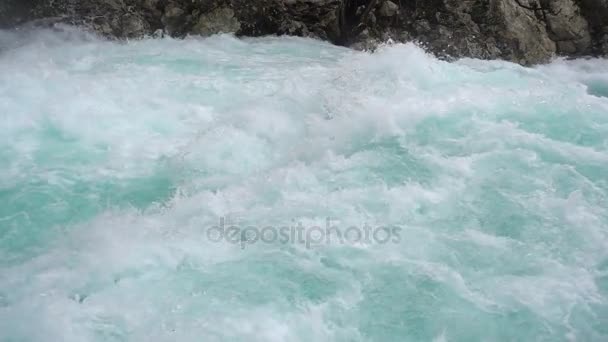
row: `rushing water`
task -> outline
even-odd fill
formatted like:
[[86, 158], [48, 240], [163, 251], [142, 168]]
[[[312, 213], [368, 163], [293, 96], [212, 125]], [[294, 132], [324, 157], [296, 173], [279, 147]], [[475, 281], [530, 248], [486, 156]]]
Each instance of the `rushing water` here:
[[[293, 38], [236, 39], [230, 36], [183, 40], [153, 39], [123, 43], [103, 41], [71, 30], [60, 32], [0, 32], [0, 341], [210, 341], [219, 340], [302, 341], [562, 341], [606, 341], [608, 337], [608, 60], [561, 60], [533, 69], [498, 61], [463, 60], [452, 63], [436, 60], [412, 44], [388, 46], [373, 54], [352, 51], [313, 40]], [[239, 227], [305, 226], [305, 239], [256, 238], [254, 229], [220, 241], [210, 231], [221, 222]], [[377, 239], [323, 240], [311, 235], [325, 230], [327, 220], [343, 234], [348, 227], [398, 227]]]

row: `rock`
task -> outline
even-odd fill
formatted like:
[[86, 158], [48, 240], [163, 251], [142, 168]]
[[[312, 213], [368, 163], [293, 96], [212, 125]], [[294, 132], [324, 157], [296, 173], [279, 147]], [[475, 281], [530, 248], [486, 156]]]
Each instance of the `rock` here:
[[205, 36], [221, 32], [232, 32], [240, 36], [291, 35], [314, 37], [347, 46], [368, 49], [388, 40], [419, 42], [423, 47], [441, 58], [450, 59], [464, 57], [487, 59], [499, 58], [527, 65], [545, 62], [557, 54], [572, 56], [608, 54], [608, 0], [400, 0], [398, 4], [395, 0], [0, 0], [0, 26], [10, 27], [29, 19], [58, 18], [63, 23], [80, 26], [110, 38], [136, 38], [162, 31], [179, 38], [191, 33]]
[[606, 30], [606, 25], [608, 25], [608, 0], [577, 0], [580, 4], [580, 8], [583, 15], [587, 20], [592, 27], [596, 27], [598, 28], [602, 27]]
[[234, 11], [230, 8], [222, 7], [212, 11], [212, 12], [201, 15], [197, 23], [193, 29], [193, 33], [204, 36], [208, 36], [219, 33], [235, 33], [240, 30], [241, 25], [234, 15]]
[[415, 30], [418, 32], [429, 32], [431, 31], [431, 27], [430, 23], [426, 20], [423, 19], [421, 20], [416, 21], [415, 26]]
[[392, 1], [386, 0], [381, 6], [378, 12], [380, 16], [387, 17], [391, 17], [396, 15], [399, 11], [399, 6], [392, 2]]
[[143, 0], [142, 5], [142, 7], [146, 10], [150, 11], [154, 11], [158, 10], [159, 6], [160, 6], [161, 2], [160, 0]]
[[169, 3], [166, 7], [163, 15], [161, 21], [165, 29], [170, 35], [175, 36], [181, 35], [185, 29], [187, 22], [187, 12], [173, 3]]
[[581, 12], [589, 24], [589, 29], [592, 41], [590, 50], [593, 54], [607, 56], [608, 54], [608, 0], [579, 0]]
[[547, 28], [552, 40], [556, 42], [557, 46], [557, 52], [561, 54], [573, 55], [583, 53], [588, 50], [591, 44], [591, 37], [588, 23], [582, 16], [578, 7], [573, 0], [556, 0], [551, 3], [551, 8], [546, 12]]
[[0, 28], [5, 28], [20, 24], [26, 21], [30, 18], [32, 9], [37, 6], [39, 0], [0, 0]]
[[169, 7], [165, 12], [164, 17], [168, 19], [169, 20], [177, 18], [184, 17], [185, 13], [186, 12], [182, 9], [178, 7], [174, 6], [169, 6]]
[[599, 53], [604, 56], [608, 56], [608, 34], [606, 34], [599, 40], [598, 49]]
[[281, 25], [279, 30], [285, 34], [290, 35], [305, 36], [309, 36], [311, 35], [306, 25], [300, 21], [286, 21], [281, 24]]
[[500, 29], [496, 31], [498, 40], [505, 46], [502, 49], [502, 55], [508, 59], [513, 60], [522, 64], [535, 64], [549, 61], [556, 52], [556, 43], [550, 39], [545, 24], [538, 20], [535, 12], [521, 6], [515, 1], [509, 1], [495, 0], [494, 3], [497, 9], [496, 16], [499, 21]]
[[121, 36], [128, 38], [139, 38], [144, 36], [148, 31], [148, 25], [139, 14], [127, 14], [121, 18]]
[[153, 38], [164, 38], [165, 36], [164, 31], [162, 29], [158, 29], [152, 33], [151, 36]]

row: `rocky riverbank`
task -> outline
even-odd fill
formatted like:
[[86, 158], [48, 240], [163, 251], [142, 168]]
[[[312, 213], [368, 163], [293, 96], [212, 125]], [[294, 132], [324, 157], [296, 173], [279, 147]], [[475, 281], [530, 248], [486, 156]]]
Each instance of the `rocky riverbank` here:
[[60, 22], [84, 27], [109, 38], [138, 38], [147, 35], [168, 35], [182, 37], [188, 34], [210, 35], [221, 32], [232, 32], [239, 36], [286, 35], [309, 36], [356, 48], [372, 48], [377, 44], [388, 40], [399, 41], [416, 41], [440, 57], [472, 57], [486, 59], [504, 59], [527, 65], [544, 62], [557, 55], [568, 56], [608, 56], [608, 0], [4, 0], [0, 5], [0, 27], [12, 27], [33, 20], [44, 25]]

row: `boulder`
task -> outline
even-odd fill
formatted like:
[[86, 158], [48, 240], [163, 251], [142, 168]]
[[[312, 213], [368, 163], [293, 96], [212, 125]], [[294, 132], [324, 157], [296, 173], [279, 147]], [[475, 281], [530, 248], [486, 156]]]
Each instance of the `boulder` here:
[[219, 33], [235, 33], [239, 31], [241, 26], [232, 9], [227, 7], [220, 7], [208, 13], [202, 14], [199, 18], [197, 23], [192, 30], [194, 34], [198, 34], [203, 36], [207, 36]]
[[497, 41], [501, 46], [502, 55], [504, 58], [518, 62], [522, 64], [534, 64], [549, 61], [556, 52], [556, 45], [554, 41], [550, 39], [546, 26], [539, 18], [535, 12], [523, 7], [516, 1], [509, 1], [495, 0], [494, 5], [496, 10], [495, 14], [500, 27], [496, 32]]
[[380, 16], [387, 17], [392, 17], [396, 15], [399, 11], [399, 6], [389, 0], [383, 2], [378, 12]]
[[183, 34], [186, 29], [189, 17], [187, 12], [178, 5], [172, 2], [167, 5], [161, 18], [162, 23], [166, 32], [173, 36], [178, 36]]
[[545, 12], [548, 31], [552, 40], [556, 42], [557, 46], [557, 53], [565, 55], [571, 55], [582, 54], [589, 50], [591, 43], [590, 29], [587, 21], [582, 15], [580, 9], [573, 0], [556, 0], [550, 3], [550, 8]]

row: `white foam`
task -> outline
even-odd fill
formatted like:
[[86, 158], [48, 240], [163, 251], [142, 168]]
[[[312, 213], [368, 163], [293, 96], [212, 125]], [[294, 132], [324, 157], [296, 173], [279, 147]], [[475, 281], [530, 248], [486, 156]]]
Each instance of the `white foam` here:
[[[507, 315], [523, 314], [542, 335], [521, 335], [525, 339], [561, 337], [566, 314], [574, 336], [585, 340], [602, 334], [577, 322], [602, 314], [608, 304], [605, 291], [596, 283], [597, 265], [605, 261], [608, 243], [607, 180], [600, 171], [608, 168], [608, 98], [588, 94], [590, 80], [603, 81], [606, 60], [557, 61], [531, 70], [511, 63], [465, 59], [454, 63], [439, 61], [411, 43], [387, 46], [372, 54], [347, 50], [309, 39], [291, 38], [237, 39], [229, 35], [201, 38], [145, 40], [125, 43], [108, 42], [64, 28], [63, 32], [0, 33], [0, 118], [0, 189], [20, 188], [20, 196], [52, 193], [52, 206], [96, 208], [94, 213], [75, 222], [40, 219], [39, 211], [2, 213], [0, 220], [14, 227], [3, 241], [15, 241], [21, 228], [25, 234], [48, 233], [48, 239], [35, 252], [1, 251], [12, 262], [0, 265], [0, 330], [14, 338], [58, 340], [200, 340], [251, 339], [276, 341], [377, 339], [375, 323], [396, 334], [419, 332], [404, 313], [421, 318], [428, 338], [440, 341], [458, 340], [458, 329], [471, 329], [470, 335], [484, 337], [487, 332], [470, 322], [447, 319], [449, 312], [472, 316], [487, 322], [503, 322]], [[310, 249], [298, 244], [258, 244], [249, 247], [208, 241], [204, 232], [222, 217], [240, 224], [322, 224], [327, 216], [339, 225], [400, 225], [403, 229], [399, 245], [332, 244]], [[141, 190], [138, 184], [159, 176], [173, 186], [139, 206], [111, 195], [125, 188], [126, 196]], [[31, 217], [26, 228], [17, 217]]]

